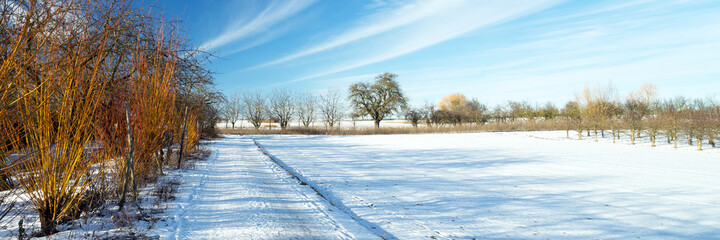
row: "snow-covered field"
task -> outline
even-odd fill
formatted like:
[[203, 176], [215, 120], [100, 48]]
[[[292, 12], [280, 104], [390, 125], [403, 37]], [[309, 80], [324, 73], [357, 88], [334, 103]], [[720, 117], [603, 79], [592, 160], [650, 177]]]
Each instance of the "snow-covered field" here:
[[[583, 141], [566, 139], [564, 131], [540, 132], [335, 136], [270, 135], [241, 136], [229, 135], [222, 139], [207, 142], [206, 147], [213, 153], [209, 159], [195, 162], [193, 169], [168, 171], [165, 180], [177, 179], [181, 182], [173, 202], [157, 203], [150, 194], [152, 186], [143, 190], [148, 199], [142, 202], [142, 209], [150, 214], [126, 227], [118, 226], [118, 219], [97, 216], [63, 225], [53, 239], [127, 237], [132, 232], [144, 237], [169, 239], [560, 239], [720, 239], [720, 149], [705, 144], [704, 151], [697, 151], [683, 140], [676, 150], [662, 139], [655, 148], [650, 147], [646, 137], [640, 138], [637, 145], [630, 145], [626, 135], [614, 144], [609, 135], [597, 142], [585, 136]], [[0, 237], [16, 238], [18, 218], [0, 231]], [[35, 216], [28, 212], [22, 216], [31, 232], [39, 227]], [[112, 206], [104, 211], [115, 212]], [[264, 155], [258, 145], [271, 157]]]
[[716, 239], [720, 236], [720, 155], [715, 149], [699, 152], [692, 147], [673, 149], [667, 144], [653, 149], [643, 143], [634, 146], [623, 143], [613, 144], [606, 139], [596, 142], [563, 139], [565, 132], [429, 134], [421, 135], [319, 136], [228, 136], [227, 141], [249, 138], [255, 139], [273, 156], [337, 204], [348, 209], [362, 220], [374, 224], [390, 234], [386, 237], [404, 239], [519, 239]]

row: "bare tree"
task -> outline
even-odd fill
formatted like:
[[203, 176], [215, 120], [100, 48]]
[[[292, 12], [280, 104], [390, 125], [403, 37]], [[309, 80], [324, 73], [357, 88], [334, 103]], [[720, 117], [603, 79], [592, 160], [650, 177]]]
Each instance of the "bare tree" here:
[[308, 92], [299, 94], [297, 101], [297, 113], [300, 120], [304, 127], [308, 127], [314, 122], [316, 114], [316, 109], [318, 104], [317, 101], [317, 97], [312, 94]]
[[596, 142], [598, 139], [598, 130], [600, 130], [604, 137], [604, 130], [615, 111], [615, 96], [613, 87], [610, 84], [607, 88], [601, 89], [597, 87], [590, 88], [586, 87], [581, 94], [576, 97], [578, 103], [580, 107], [580, 112], [585, 119], [588, 126], [590, 128], [594, 131]]
[[405, 111], [405, 118], [410, 121], [413, 127], [417, 128], [418, 124], [423, 117], [423, 113], [421, 108], [412, 107], [408, 107]]
[[232, 125], [232, 128], [235, 129], [235, 123], [239, 120], [242, 113], [243, 113], [244, 107], [241, 94], [238, 92], [233, 92], [225, 102], [224, 100], [223, 109], [223, 114], [226, 119], [226, 125], [229, 121]]
[[261, 125], [267, 114], [267, 109], [264, 96], [261, 91], [258, 91], [253, 93], [246, 93], [242, 95], [242, 101], [244, 105], [244, 111], [245, 118], [256, 128], [254, 129], [259, 129]]
[[678, 97], [674, 99], [663, 101], [663, 111], [662, 115], [665, 120], [665, 132], [668, 137], [668, 143], [673, 142], [674, 148], [677, 148], [678, 134], [681, 128], [682, 120], [682, 114], [687, 104], [687, 100], [682, 97]]
[[708, 110], [708, 139], [709, 143], [713, 148], [716, 147], [715, 140], [720, 132], [720, 106], [717, 101], [712, 99], [708, 99], [708, 105], [709, 103]]
[[[634, 92], [630, 93], [629, 98], [633, 98], [635, 102], [636, 101], [641, 103], [645, 108], [649, 108], [656, 97], [657, 93], [657, 89], [653, 83], [644, 83], [640, 89]], [[649, 111], [649, 109], [645, 109], [645, 110], [637, 113], [647, 114]], [[640, 137], [641, 131], [643, 129], [637, 129], [637, 137]], [[642, 115], [641, 119], [646, 116]]]
[[468, 102], [466, 110], [467, 111], [466, 115], [468, 115], [467, 118], [472, 120], [475, 124], [480, 125], [487, 123], [489, 118], [488, 109], [487, 105], [481, 103], [476, 99], [474, 98]]
[[433, 123], [437, 123], [437, 122], [434, 116], [435, 116], [435, 105], [429, 102], [426, 102], [422, 109], [422, 117], [429, 128], [430, 127], [431, 127]]
[[625, 122], [630, 129], [631, 133], [631, 144], [635, 145], [636, 132], [640, 131], [642, 125], [642, 121], [643, 117], [647, 114], [648, 110], [648, 105], [641, 99], [635, 98], [631, 96], [627, 98], [624, 104], [624, 118]]
[[381, 121], [387, 116], [403, 108], [406, 104], [407, 100], [400, 88], [399, 84], [395, 80], [397, 74], [387, 72], [376, 76], [375, 84], [365, 83], [356, 83], [350, 86], [349, 92], [350, 92], [349, 98], [358, 115], [369, 115], [375, 122], [375, 127], [378, 128]]
[[339, 125], [339, 122], [343, 116], [342, 105], [342, 98], [339, 90], [334, 89], [330, 89], [324, 94], [320, 96], [320, 109], [323, 116], [324, 122], [331, 128]]
[[561, 115], [563, 116], [566, 128], [566, 137], [569, 138], [569, 130], [574, 127], [578, 133], [578, 139], [582, 141], [582, 132], [583, 120], [580, 108], [577, 102], [573, 101], [569, 101], [571, 102], [566, 103], [565, 107], [561, 111]]
[[705, 100], [701, 99], [697, 99], [693, 102], [693, 106], [689, 123], [689, 126], [694, 134], [697, 141], [697, 150], [700, 151], [702, 150], [703, 139], [711, 134], [710, 128], [712, 128], [711, 113], [711, 108]]
[[543, 107], [539, 109], [538, 114], [539, 116], [543, 118], [543, 120], [552, 120], [556, 118], [560, 115], [560, 111], [553, 103], [549, 102], [547, 102]]
[[293, 116], [295, 112], [296, 107], [296, 101], [297, 97], [289, 90], [275, 90], [270, 96], [270, 113], [277, 119], [280, 124], [281, 129], [286, 129]]
[[507, 122], [510, 117], [508, 108], [507, 106], [502, 104], [499, 104], [494, 107], [492, 111], [492, 115], [495, 120], [496, 123], [503, 123]]
[[662, 116], [663, 110], [661, 103], [658, 101], [652, 101], [648, 109], [649, 111], [645, 123], [645, 127], [651, 142], [651, 147], [656, 147], [656, 139], [660, 130], [664, 125], [664, 121], [667, 119]]

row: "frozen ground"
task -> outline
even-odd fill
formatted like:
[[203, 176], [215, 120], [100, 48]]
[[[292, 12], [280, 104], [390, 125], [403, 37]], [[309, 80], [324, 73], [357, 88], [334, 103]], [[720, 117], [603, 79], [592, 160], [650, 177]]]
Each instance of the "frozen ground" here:
[[564, 140], [564, 132], [496, 133], [347, 136], [252, 136], [272, 155], [325, 195], [365, 221], [375, 224], [398, 239], [617, 239], [717, 239], [720, 235], [720, 156], [715, 149], [701, 152], [692, 151], [693, 147], [683, 147], [677, 150], [665, 145], [655, 148], [640, 144], [633, 146], [625, 143], [613, 144], [604, 139], [599, 142]]

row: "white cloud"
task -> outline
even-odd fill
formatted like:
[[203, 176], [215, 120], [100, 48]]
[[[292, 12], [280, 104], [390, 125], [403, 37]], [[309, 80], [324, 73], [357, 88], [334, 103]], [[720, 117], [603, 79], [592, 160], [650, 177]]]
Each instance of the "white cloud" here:
[[[379, 62], [410, 53], [457, 37], [479, 28], [496, 24], [530, 14], [556, 4], [558, 1], [501, 1], [495, 2], [473, 1], [455, 2], [447, 4], [443, 10], [413, 21], [392, 31], [375, 37], [383, 39], [380, 43], [372, 46], [361, 46], [363, 54], [359, 57], [331, 67], [327, 70], [289, 81], [296, 82], [332, 74]], [[381, 27], [371, 26], [351, 30], [341, 36], [365, 36], [361, 34], [349, 34], [359, 32], [366, 32], [365, 28], [374, 29]], [[332, 46], [336, 44], [322, 44], [317, 47], [306, 50], [300, 53], [325, 50], [328, 46]], [[341, 42], [336, 40], [331, 43]], [[349, 37], [346, 39], [355, 39]], [[288, 57], [298, 55], [294, 54]]]
[[[296, 0], [294, 1], [277, 1], [270, 3], [266, 9], [259, 13], [256, 17], [249, 21], [242, 21], [236, 22], [230, 25], [227, 30], [218, 36], [202, 44], [200, 48], [204, 50], [212, 50], [239, 40], [251, 37], [268, 30], [270, 28], [279, 24], [284, 20], [297, 14], [314, 3], [314, 0]], [[266, 36], [263, 41], [269, 40]], [[276, 37], [277, 34], [268, 36]], [[252, 43], [255, 45], [260, 45], [256, 43]]]
[[[256, 67], [263, 67], [278, 64], [327, 50], [392, 30], [405, 25], [411, 24], [434, 15], [437, 15], [457, 7], [462, 6], [462, 0], [429, 0], [406, 3], [398, 8], [388, 11], [381, 11], [364, 18], [358, 26], [320, 43], [286, 56], [258, 66]], [[377, 2], [373, 5], [384, 5], [387, 3], [381, 2]]]

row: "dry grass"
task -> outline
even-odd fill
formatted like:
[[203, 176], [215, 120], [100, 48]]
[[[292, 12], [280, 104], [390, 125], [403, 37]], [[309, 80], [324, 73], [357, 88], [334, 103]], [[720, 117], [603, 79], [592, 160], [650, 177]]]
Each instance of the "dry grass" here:
[[345, 128], [307, 127], [289, 127], [284, 130], [278, 128], [272, 129], [263, 128], [257, 129], [244, 128], [228, 129], [218, 129], [219, 134], [255, 135], [276, 134], [299, 135], [366, 135], [389, 134], [413, 134], [436, 133], [486, 132], [519, 131], [562, 130], [563, 126], [557, 122], [553, 121], [538, 121], [536, 122], [518, 122], [496, 123], [491, 123], [480, 125], [471, 124], [457, 125], [446, 125], [427, 127], [428, 126], [410, 127], [385, 127], [377, 128], [367, 127]]

